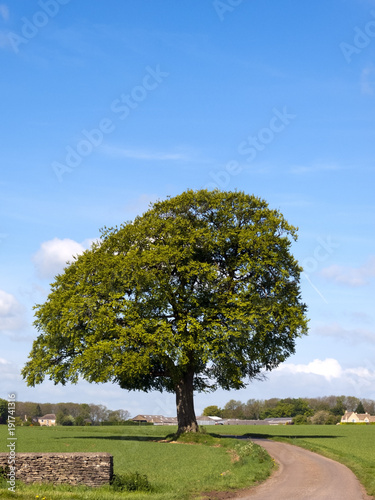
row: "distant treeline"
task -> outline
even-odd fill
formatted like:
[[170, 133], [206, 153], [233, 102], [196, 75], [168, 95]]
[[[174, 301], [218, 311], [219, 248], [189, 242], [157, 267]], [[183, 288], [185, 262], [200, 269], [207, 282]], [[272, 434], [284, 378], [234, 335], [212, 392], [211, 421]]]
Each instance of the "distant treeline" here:
[[[24, 402], [18, 401], [16, 404], [15, 414], [13, 416], [17, 417], [18, 422], [22, 421], [27, 424], [35, 423], [35, 418], [50, 414], [55, 414], [58, 425], [113, 425], [120, 424], [126, 421], [130, 418], [130, 413], [126, 410], [121, 409], [112, 411], [103, 405], [89, 404], [84, 403], [80, 404], [76, 403], [46, 403]], [[6, 423], [8, 412], [8, 403], [5, 399], [0, 399], [0, 423]]]
[[335, 424], [340, 421], [342, 415], [347, 411], [354, 411], [358, 413], [368, 413], [375, 416], [375, 401], [370, 399], [362, 399], [352, 396], [326, 396], [315, 398], [287, 398], [283, 399], [275, 398], [263, 400], [250, 399], [245, 403], [231, 399], [223, 408], [213, 405], [205, 408], [203, 414], [207, 416], [217, 416], [228, 419], [261, 420], [268, 418], [289, 417], [293, 417], [294, 424]]

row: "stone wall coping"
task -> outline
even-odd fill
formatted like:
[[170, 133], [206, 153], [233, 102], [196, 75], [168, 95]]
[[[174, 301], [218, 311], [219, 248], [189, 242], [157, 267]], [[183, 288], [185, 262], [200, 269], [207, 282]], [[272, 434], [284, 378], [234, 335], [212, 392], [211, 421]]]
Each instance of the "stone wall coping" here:
[[[86, 456], [91, 457], [96, 457], [100, 456], [107, 457], [113, 456], [109, 453], [105, 452], [16, 452], [16, 456], [23, 457], [29, 456], [32, 457], [34, 456], [53, 457], [53, 456], [70, 458], [75, 457], [82, 457]], [[0, 452], [0, 457], [8, 457], [9, 453], [4, 452]]]

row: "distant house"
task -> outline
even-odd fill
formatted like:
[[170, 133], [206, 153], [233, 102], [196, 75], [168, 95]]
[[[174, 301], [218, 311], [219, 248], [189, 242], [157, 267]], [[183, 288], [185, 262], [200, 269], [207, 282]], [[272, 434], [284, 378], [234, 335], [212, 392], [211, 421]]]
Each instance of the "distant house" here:
[[130, 420], [139, 423], [152, 423], [155, 425], [177, 425], [177, 417], [167, 417], [160, 415], [138, 415]]
[[37, 420], [41, 427], [42, 426], [55, 426], [56, 424], [56, 415], [54, 414], [47, 414], [41, 417], [37, 417]]
[[355, 412], [351, 412], [345, 411], [345, 414], [343, 415], [341, 419], [341, 423], [375, 423], [375, 416], [372, 416], [366, 412], [366, 413], [362, 414], [358, 414]]

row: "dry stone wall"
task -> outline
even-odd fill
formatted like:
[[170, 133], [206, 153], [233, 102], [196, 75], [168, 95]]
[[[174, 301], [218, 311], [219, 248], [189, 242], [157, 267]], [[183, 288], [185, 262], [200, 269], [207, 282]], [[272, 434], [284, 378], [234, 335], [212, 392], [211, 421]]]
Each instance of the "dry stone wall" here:
[[[58, 484], [67, 483], [73, 485], [85, 485], [94, 487], [109, 484], [113, 475], [113, 457], [108, 453], [16, 453], [15, 462], [16, 479], [26, 483], [47, 482]], [[9, 454], [5, 453], [0, 453], [0, 466], [5, 470], [8, 464]]]

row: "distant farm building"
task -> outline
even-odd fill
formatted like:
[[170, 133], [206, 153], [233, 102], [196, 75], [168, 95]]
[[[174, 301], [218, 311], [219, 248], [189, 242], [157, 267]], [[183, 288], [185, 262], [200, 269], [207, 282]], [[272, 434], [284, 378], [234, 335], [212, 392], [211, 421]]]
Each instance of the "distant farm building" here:
[[55, 426], [56, 424], [56, 415], [54, 414], [47, 414], [41, 417], [37, 417], [37, 420], [41, 427], [42, 426]]
[[197, 417], [197, 421], [198, 425], [204, 425], [202, 426], [209, 425], [214, 425], [219, 424], [219, 425], [223, 424], [224, 420], [220, 417], [214, 416], [199, 416], [201, 417]]
[[346, 411], [344, 415], [343, 415], [341, 419], [341, 423], [375, 423], [375, 416], [372, 416], [366, 412], [366, 413], [362, 414], [358, 414], [355, 412], [350, 412]]
[[[197, 421], [198, 425], [202, 426], [215, 425], [289, 425], [293, 424], [292, 418], [269, 418], [262, 420], [251, 420], [229, 419], [225, 419], [215, 416], [198, 416]], [[165, 417], [161, 415], [145, 415], [142, 414], [130, 419], [134, 422], [141, 424], [149, 423], [156, 425], [177, 425], [177, 417]]]
[[177, 417], [165, 417], [161, 415], [138, 415], [130, 420], [134, 422], [142, 424], [143, 423], [151, 423], [155, 425], [177, 425]]
[[292, 425], [293, 421], [292, 417], [282, 417], [278, 418], [269, 418], [262, 420], [248, 420], [236, 419], [232, 419], [222, 420], [223, 424], [228, 425]]

